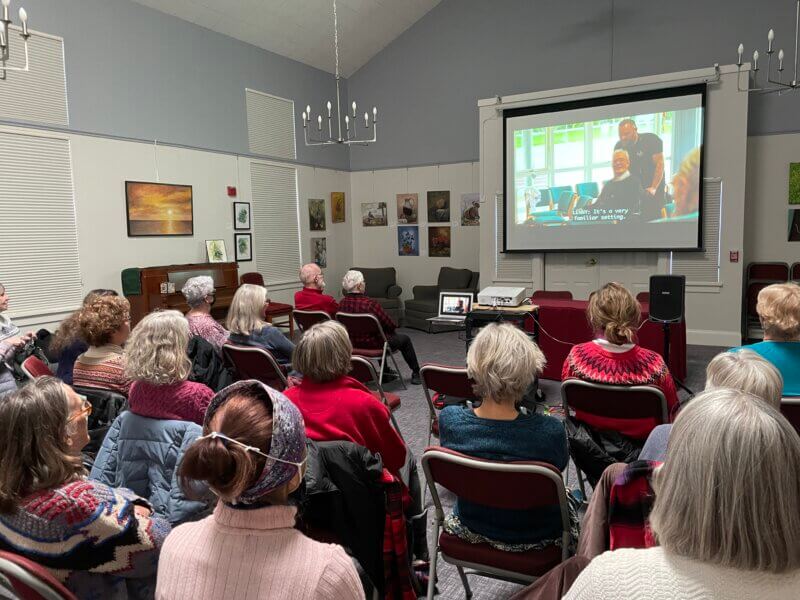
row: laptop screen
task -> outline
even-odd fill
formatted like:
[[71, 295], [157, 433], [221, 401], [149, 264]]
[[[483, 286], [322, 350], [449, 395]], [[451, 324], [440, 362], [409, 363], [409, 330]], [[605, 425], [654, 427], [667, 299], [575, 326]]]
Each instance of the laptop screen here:
[[473, 294], [469, 293], [441, 292], [439, 302], [439, 317], [454, 317], [465, 316], [471, 310], [473, 298]]

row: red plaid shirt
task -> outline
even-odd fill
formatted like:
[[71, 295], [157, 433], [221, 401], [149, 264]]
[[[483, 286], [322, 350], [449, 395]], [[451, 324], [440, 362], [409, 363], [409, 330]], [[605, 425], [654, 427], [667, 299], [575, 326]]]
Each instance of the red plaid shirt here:
[[[379, 303], [363, 294], [346, 294], [339, 303], [339, 312], [359, 314], [368, 313], [375, 315], [378, 319], [382, 327], [387, 338], [391, 336], [397, 328], [397, 324], [385, 312]], [[382, 340], [374, 336], [355, 336], [351, 340], [355, 347], [364, 348], [375, 348], [380, 349], [383, 344]]]

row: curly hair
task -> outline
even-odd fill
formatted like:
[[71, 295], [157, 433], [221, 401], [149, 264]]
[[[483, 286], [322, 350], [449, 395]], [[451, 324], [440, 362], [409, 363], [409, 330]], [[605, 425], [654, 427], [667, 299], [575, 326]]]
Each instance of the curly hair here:
[[634, 342], [635, 335], [638, 328], [641, 315], [640, 305], [624, 286], [615, 282], [611, 282], [591, 294], [587, 308], [587, 317], [592, 328], [597, 332], [602, 333], [607, 341], [618, 345]]
[[[59, 354], [66, 348], [75, 342], [81, 340], [79, 322], [80, 308], [62, 322], [55, 334], [53, 341], [50, 346], [51, 351]], [[101, 288], [90, 291], [83, 300], [82, 305], [85, 306], [96, 298], [106, 296], [119, 296], [115, 290]]]
[[109, 343], [114, 333], [120, 330], [130, 318], [130, 305], [127, 299], [117, 296], [100, 296], [91, 300], [80, 310], [77, 318], [79, 337], [91, 346], [101, 346]]
[[174, 309], [147, 314], [136, 326], [126, 344], [125, 355], [125, 374], [133, 380], [145, 381], [154, 385], [166, 385], [186, 380], [191, 371], [191, 361], [187, 355], [187, 351], [190, 335], [188, 323], [182, 314]]
[[758, 295], [756, 309], [766, 336], [775, 341], [794, 341], [800, 339], [800, 286], [793, 283], [781, 283], [767, 286], [760, 291]]

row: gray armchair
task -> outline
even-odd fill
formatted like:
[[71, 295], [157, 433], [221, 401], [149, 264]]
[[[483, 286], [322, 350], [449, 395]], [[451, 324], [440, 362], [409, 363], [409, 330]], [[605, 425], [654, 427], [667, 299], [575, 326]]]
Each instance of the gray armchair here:
[[402, 303], [399, 297], [402, 292], [402, 288], [396, 284], [396, 271], [394, 267], [378, 268], [371, 268], [351, 267], [351, 270], [355, 270], [359, 271], [363, 274], [365, 281], [365, 295], [377, 301], [388, 315], [399, 324], [402, 314]]
[[[422, 285], [413, 287], [414, 298], [405, 302], [405, 322], [406, 326], [431, 332], [431, 323], [427, 319], [438, 315], [438, 310], [439, 293], [443, 291], [466, 292], [477, 294], [478, 290], [479, 272], [475, 272], [468, 269], [456, 269], [448, 267], [442, 267], [439, 274], [437, 285]], [[442, 329], [438, 325], [436, 329]]]

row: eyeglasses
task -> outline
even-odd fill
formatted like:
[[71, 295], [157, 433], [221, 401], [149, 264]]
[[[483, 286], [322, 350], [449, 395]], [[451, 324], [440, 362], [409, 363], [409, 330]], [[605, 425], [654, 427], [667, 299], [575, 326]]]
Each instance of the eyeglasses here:
[[265, 453], [256, 447], [250, 446], [219, 432], [211, 432], [208, 434], [197, 438], [198, 440], [203, 439], [220, 439], [235, 444], [244, 448], [246, 452], [253, 452], [266, 458], [282, 463], [297, 466], [298, 471], [302, 471], [303, 466], [308, 458], [304, 458], [301, 462], [288, 461]]
[[78, 396], [82, 401], [82, 407], [68, 418], [68, 423], [81, 418], [84, 416], [88, 417], [92, 413], [93, 407], [91, 403], [86, 396], [78, 395]]

